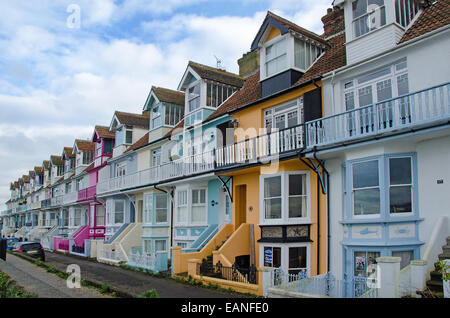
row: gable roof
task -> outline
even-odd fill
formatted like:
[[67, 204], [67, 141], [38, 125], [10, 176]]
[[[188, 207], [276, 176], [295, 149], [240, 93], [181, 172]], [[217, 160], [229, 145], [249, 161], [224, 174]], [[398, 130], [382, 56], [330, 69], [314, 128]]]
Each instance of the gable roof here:
[[205, 79], [236, 87], [241, 88], [244, 83], [244, 79], [238, 75], [233, 73], [228, 72], [224, 70], [219, 69], [208, 66], [191, 61], [189, 61], [188, 66], [195, 72], [203, 79]]
[[114, 113], [114, 117], [122, 124], [131, 126], [135, 126], [147, 129], [149, 128], [149, 114], [136, 114], [117, 111]]
[[29, 173], [29, 177], [34, 179], [35, 178], [35, 174], [34, 170], [30, 170]]
[[48, 170], [50, 167], [50, 161], [48, 160], [44, 160], [43, 163], [43, 167]]
[[115, 133], [110, 131], [108, 126], [97, 126], [99, 125], [95, 126], [95, 131], [99, 137], [100, 138], [115, 139]]
[[165, 88], [152, 86], [151, 90], [155, 95], [160, 102], [164, 102], [171, 103], [184, 106], [185, 102], [185, 93], [183, 92], [167, 89]]
[[64, 165], [64, 163], [61, 156], [51, 155], [50, 158], [50, 163], [53, 165], [59, 166]]
[[[95, 151], [96, 144], [93, 142], [92, 142], [85, 140], [80, 140], [79, 139], [75, 140], [76, 149], [83, 151]], [[74, 149], [75, 151], [75, 146]]]
[[268, 11], [265, 19], [253, 41], [251, 47], [251, 51], [256, 50], [258, 47], [259, 43], [265, 32], [268, 27], [271, 26], [275, 27], [280, 30], [281, 34], [283, 35], [290, 31], [293, 31], [302, 35], [318, 42], [323, 45], [328, 46], [327, 41], [323, 39], [320, 35], [301, 27], [296, 24], [277, 15], [270, 11]]
[[435, 30], [440, 28], [450, 23], [450, 0], [436, 0], [438, 1], [431, 2], [428, 6], [424, 8], [420, 15], [410, 27], [408, 28], [399, 42], [402, 43]]
[[63, 152], [64, 157], [69, 158], [75, 158], [75, 155], [73, 153], [73, 148], [71, 147], [64, 147]]
[[28, 176], [27, 175], [23, 175], [22, 179], [24, 183], [29, 183], [30, 181]]
[[43, 167], [36, 166], [34, 169], [34, 171], [36, 174], [37, 175], [42, 175], [43, 173]]

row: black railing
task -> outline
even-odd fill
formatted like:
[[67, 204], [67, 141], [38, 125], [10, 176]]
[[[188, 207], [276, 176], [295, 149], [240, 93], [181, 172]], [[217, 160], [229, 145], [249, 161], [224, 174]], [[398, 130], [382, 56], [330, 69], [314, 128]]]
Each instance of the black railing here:
[[72, 252], [76, 253], [83, 254], [85, 253], [85, 249], [84, 246], [78, 246], [72, 245]]
[[240, 267], [235, 263], [232, 267], [226, 267], [222, 265], [220, 261], [215, 265], [211, 265], [205, 258], [202, 263], [198, 264], [197, 271], [198, 274], [205, 276], [237, 282], [243, 283], [258, 284], [258, 272], [254, 264], [250, 266], [246, 268]]

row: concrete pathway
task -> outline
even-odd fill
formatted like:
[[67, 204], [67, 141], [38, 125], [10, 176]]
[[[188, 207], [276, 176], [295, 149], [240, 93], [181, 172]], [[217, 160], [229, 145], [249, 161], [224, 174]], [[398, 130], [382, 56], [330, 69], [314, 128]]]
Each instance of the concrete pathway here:
[[192, 286], [174, 281], [169, 279], [157, 278], [143, 273], [135, 272], [115, 266], [99, 263], [78, 258], [71, 256], [54, 253], [46, 252], [46, 264], [51, 265], [62, 271], [66, 271], [67, 266], [71, 264], [76, 264], [80, 266], [81, 272], [81, 279], [85, 279], [101, 285], [107, 283], [111, 288], [136, 297], [149, 290], [155, 289], [158, 294], [161, 298], [238, 298], [243, 297], [238, 294], [216, 291], [216, 290]]
[[16, 256], [9, 254], [8, 253], [6, 261], [0, 260], [0, 271], [5, 273], [19, 285], [23, 287], [28, 292], [37, 294], [41, 298], [102, 298], [109, 297], [100, 293], [96, 290], [81, 286], [81, 288], [68, 288], [65, 280], [51, 273], [46, 272], [46, 270]]

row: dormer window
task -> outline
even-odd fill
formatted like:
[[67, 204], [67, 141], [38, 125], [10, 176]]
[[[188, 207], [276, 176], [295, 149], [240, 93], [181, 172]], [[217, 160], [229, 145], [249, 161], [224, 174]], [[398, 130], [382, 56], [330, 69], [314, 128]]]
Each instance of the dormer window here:
[[300, 69], [306, 71], [322, 53], [323, 49], [313, 44], [296, 38], [294, 41], [294, 49], [295, 67]]
[[384, 0], [357, 0], [352, 3], [353, 19], [353, 30], [355, 38], [365, 34], [382, 26], [386, 24], [386, 12], [385, 7]]
[[102, 141], [100, 140], [98, 140], [96, 144], [96, 157], [100, 157], [102, 154]]
[[207, 81], [207, 93], [206, 106], [216, 108], [219, 106], [233, 94], [236, 90], [237, 89], [230, 86], [228, 86], [222, 85], [218, 83], [210, 81]]
[[266, 47], [265, 52], [265, 61], [266, 77], [269, 77], [275, 74], [279, 73], [287, 68], [287, 42], [286, 38], [284, 38], [277, 42]]

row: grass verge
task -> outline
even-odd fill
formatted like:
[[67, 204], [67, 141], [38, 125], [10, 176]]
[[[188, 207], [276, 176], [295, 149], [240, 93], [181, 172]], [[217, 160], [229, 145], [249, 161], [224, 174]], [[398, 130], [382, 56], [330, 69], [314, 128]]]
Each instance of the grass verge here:
[[36, 298], [39, 296], [35, 293], [30, 293], [25, 290], [22, 286], [17, 285], [15, 281], [10, 278], [6, 273], [0, 271], [0, 298]]

